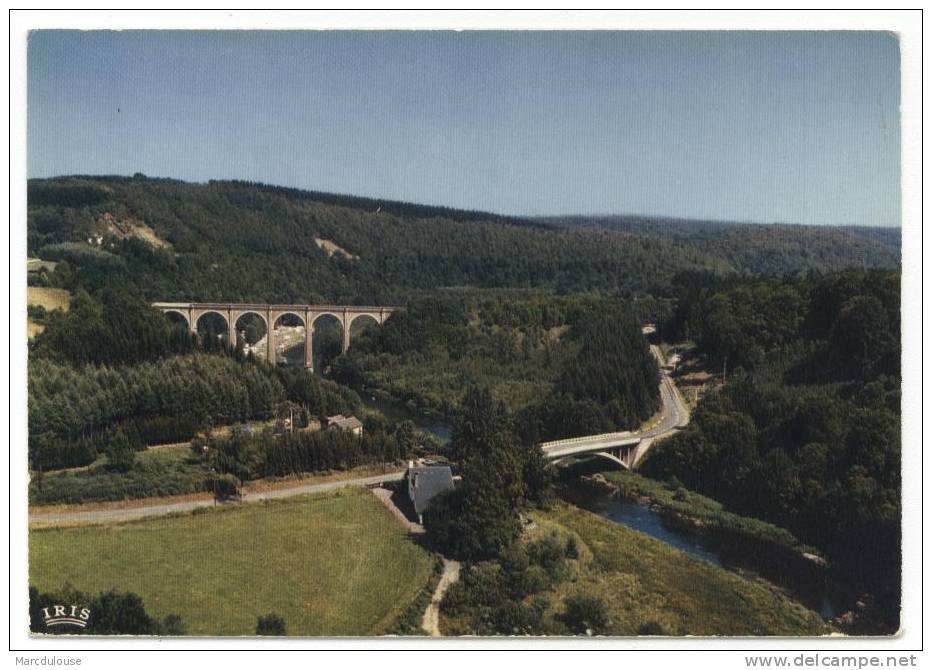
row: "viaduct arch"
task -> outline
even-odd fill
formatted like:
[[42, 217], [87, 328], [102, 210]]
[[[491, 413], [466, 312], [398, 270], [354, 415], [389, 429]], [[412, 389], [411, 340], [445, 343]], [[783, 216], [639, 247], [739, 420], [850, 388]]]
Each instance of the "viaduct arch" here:
[[320, 317], [331, 316], [338, 322], [342, 331], [341, 350], [344, 354], [350, 345], [352, 323], [359, 317], [370, 317], [380, 326], [392, 315], [401, 308], [396, 306], [358, 306], [298, 304], [284, 305], [245, 303], [208, 303], [156, 302], [151, 305], [165, 314], [172, 313], [182, 316], [192, 333], [197, 333], [198, 323], [203, 316], [210, 313], [216, 313], [226, 321], [228, 342], [236, 343], [235, 327], [238, 320], [247, 314], [255, 314], [264, 322], [266, 329], [266, 359], [274, 366], [276, 359], [273, 333], [275, 325], [282, 316], [291, 315], [300, 320], [305, 327], [305, 367], [313, 370], [313, 336], [314, 324]]

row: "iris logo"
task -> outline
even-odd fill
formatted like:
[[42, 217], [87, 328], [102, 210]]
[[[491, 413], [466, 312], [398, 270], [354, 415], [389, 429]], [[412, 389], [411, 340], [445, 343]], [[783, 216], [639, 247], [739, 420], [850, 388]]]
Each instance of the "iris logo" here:
[[86, 607], [79, 609], [77, 605], [66, 606], [60, 605], [42, 608], [44, 623], [48, 627], [68, 625], [82, 628], [86, 628], [90, 615], [90, 610]]

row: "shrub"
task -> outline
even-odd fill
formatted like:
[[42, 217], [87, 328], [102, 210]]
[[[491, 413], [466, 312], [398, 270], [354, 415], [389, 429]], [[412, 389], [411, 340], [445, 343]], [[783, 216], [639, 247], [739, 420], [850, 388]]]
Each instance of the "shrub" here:
[[275, 636], [282, 636], [286, 635], [286, 628], [284, 619], [279, 615], [274, 613], [270, 613], [257, 618], [256, 635]]
[[638, 630], [638, 635], [647, 636], [668, 636], [671, 634], [665, 626], [655, 621], [650, 621], [641, 625]]
[[508, 601], [496, 608], [491, 615], [491, 622], [496, 632], [507, 635], [525, 635], [540, 632], [541, 612], [537, 609], [526, 606], [522, 602]]
[[532, 563], [540, 566], [546, 570], [552, 577], [556, 577], [560, 575], [564, 566], [565, 561], [564, 544], [554, 532], [528, 545], [528, 554]]
[[567, 538], [565, 549], [565, 554], [566, 558], [573, 559], [578, 559], [580, 555], [577, 540], [575, 536], [572, 535]]
[[565, 611], [561, 618], [574, 633], [591, 635], [604, 633], [609, 623], [606, 606], [603, 600], [596, 596], [573, 595], [566, 598], [564, 602]]
[[524, 584], [524, 590], [525, 594], [532, 594], [541, 592], [549, 588], [552, 582], [551, 577], [547, 571], [540, 566], [532, 565], [528, 569], [524, 574], [525, 581]]
[[241, 481], [234, 475], [226, 473], [220, 473], [207, 478], [204, 486], [206, 490], [213, 491], [215, 499], [220, 500], [238, 497], [240, 494]]
[[136, 451], [144, 448], [137, 434], [132, 434], [122, 428], [118, 428], [106, 443], [104, 451], [107, 457], [108, 467], [119, 472], [126, 472], [131, 469], [135, 461]]

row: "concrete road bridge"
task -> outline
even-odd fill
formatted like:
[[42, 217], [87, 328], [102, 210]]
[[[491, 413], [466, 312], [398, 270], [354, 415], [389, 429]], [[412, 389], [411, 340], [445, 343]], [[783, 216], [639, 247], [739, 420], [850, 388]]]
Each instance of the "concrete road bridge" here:
[[627, 469], [633, 469], [648, 451], [655, 440], [671, 435], [687, 425], [689, 421], [689, 411], [663, 364], [663, 356], [658, 347], [651, 345], [651, 352], [661, 365], [660, 393], [662, 404], [661, 415], [652, 424], [637, 431], [616, 432], [578, 437], [541, 443], [540, 446], [546, 459], [554, 463], [572, 457], [584, 455], [596, 455], [616, 463]]
[[198, 325], [202, 318], [209, 314], [219, 315], [226, 322], [227, 340], [231, 345], [237, 342], [237, 322], [246, 315], [256, 315], [266, 326], [266, 359], [273, 365], [276, 360], [276, 349], [274, 343], [274, 332], [282, 317], [291, 316], [300, 321], [305, 329], [305, 367], [313, 370], [313, 349], [312, 345], [314, 326], [318, 319], [328, 316], [336, 320], [342, 329], [341, 350], [345, 353], [350, 345], [352, 323], [361, 318], [370, 319], [380, 326], [393, 314], [401, 308], [396, 306], [366, 306], [291, 304], [225, 303], [155, 302], [152, 306], [166, 314], [180, 315], [191, 332], [198, 333]]

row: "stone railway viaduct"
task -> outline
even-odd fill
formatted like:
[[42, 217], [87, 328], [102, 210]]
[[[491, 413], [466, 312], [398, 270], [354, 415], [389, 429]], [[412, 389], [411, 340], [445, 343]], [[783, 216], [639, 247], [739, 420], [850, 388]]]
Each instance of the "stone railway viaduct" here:
[[280, 318], [287, 315], [295, 316], [305, 326], [305, 367], [313, 370], [313, 349], [312, 345], [314, 325], [319, 318], [330, 315], [340, 324], [342, 331], [342, 352], [346, 352], [350, 346], [351, 326], [356, 319], [363, 317], [371, 318], [380, 326], [392, 314], [401, 308], [393, 306], [352, 306], [330, 305], [234, 303], [155, 302], [152, 306], [166, 314], [177, 314], [185, 320], [191, 332], [197, 333], [199, 320], [207, 314], [217, 314], [226, 321], [228, 342], [236, 343], [236, 325], [240, 318], [246, 315], [256, 315], [264, 322], [266, 329], [266, 349], [268, 362], [274, 365], [276, 357], [274, 341], [274, 329]]

